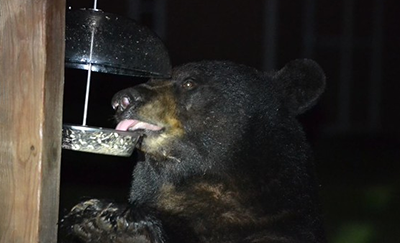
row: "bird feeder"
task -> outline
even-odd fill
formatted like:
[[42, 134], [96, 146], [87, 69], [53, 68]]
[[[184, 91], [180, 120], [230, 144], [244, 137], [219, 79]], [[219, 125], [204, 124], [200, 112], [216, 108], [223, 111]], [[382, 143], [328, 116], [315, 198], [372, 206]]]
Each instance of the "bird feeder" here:
[[131, 155], [139, 138], [130, 132], [98, 127], [91, 127], [86, 124], [91, 76], [91, 71], [120, 75], [155, 78], [168, 78], [171, 74], [171, 66], [167, 50], [161, 40], [150, 30], [131, 19], [102, 11], [96, 8], [97, 1], [92, 9], [68, 10], [66, 14], [66, 28], [65, 67], [87, 70], [86, 91], [82, 125], [63, 124], [62, 148], [79, 151], [127, 157]]

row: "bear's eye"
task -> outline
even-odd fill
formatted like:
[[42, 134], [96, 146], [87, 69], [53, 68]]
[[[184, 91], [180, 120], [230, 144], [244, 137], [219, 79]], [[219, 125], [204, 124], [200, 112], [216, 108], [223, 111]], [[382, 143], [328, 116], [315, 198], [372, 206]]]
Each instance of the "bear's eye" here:
[[196, 83], [194, 79], [192, 78], [189, 78], [185, 79], [181, 86], [182, 88], [186, 90], [190, 90], [194, 88], [195, 86], [196, 88]]

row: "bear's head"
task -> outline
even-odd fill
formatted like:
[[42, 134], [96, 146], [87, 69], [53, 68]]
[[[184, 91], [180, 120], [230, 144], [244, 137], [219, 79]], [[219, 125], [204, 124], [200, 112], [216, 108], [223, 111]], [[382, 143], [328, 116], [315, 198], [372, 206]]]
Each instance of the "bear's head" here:
[[[216, 174], [221, 175], [246, 168], [264, 173], [260, 165], [274, 161], [282, 153], [287, 153], [282, 157], [290, 157], [303, 148], [303, 134], [294, 117], [312, 106], [323, 91], [325, 84], [325, 77], [320, 67], [313, 60], [294, 60], [277, 72], [265, 73], [243, 65], [220, 61], [206, 61], [187, 64], [174, 69], [171, 80], [151, 80], [146, 83], [120, 91], [112, 98], [112, 104], [116, 111], [116, 119], [119, 123], [116, 129], [132, 131], [141, 136], [137, 148], [146, 154], [146, 162], [139, 162], [136, 177], [142, 177], [141, 186], [145, 186], [149, 177], [146, 173], [157, 174], [157, 178], [179, 181], [186, 177], [195, 175]], [[282, 148], [271, 148], [278, 145]]]

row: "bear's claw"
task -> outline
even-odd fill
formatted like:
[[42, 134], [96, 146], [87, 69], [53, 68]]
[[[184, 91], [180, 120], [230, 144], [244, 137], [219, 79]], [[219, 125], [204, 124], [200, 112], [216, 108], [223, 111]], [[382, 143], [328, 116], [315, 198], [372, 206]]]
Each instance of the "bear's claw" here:
[[152, 222], [152, 218], [147, 217], [144, 219], [140, 219], [138, 214], [134, 216], [132, 210], [127, 209], [123, 206], [95, 199], [92, 199], [78, 204], [61, 220], [60, 225], [61, 234], [68, 238], [76, 241], [85, 243], [94, 242], [102, 243], [109, 242], [139, 242], [143, 243], [148, 242], [164, 242], [161, 227], [158, 222]]

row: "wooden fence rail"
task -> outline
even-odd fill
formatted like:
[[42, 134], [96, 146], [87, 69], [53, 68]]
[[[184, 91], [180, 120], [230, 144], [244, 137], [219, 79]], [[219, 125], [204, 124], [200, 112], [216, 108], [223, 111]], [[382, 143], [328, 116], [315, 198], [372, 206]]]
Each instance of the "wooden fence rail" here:
[[59, 195], [59, 177], [60, 173], [62, 106], [64, 71], [64, 44], [65, 0], [0, 0], [0, 243], [47, 243], [56, 242]]

